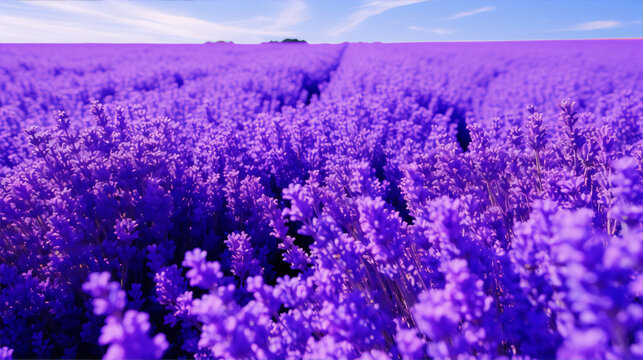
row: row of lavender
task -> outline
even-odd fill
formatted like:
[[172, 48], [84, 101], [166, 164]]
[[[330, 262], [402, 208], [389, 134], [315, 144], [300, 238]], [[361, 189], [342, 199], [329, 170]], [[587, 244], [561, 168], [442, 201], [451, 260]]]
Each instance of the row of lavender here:
[[132, 113], [134, 104], [148, 111], [149, 116], [166, 116], [178, 122], [195, 118], [217, 123], [223, 118], [236, 120], [250, 118], [261, 112], [273, 113], [283, 106], [309, 102], [319, 91], [319, 85], [328, 81], [329, 74], [338, 65], [342, 47], [319, 46], [300, 49], [274, 46], [262, 47], [260, 51], [248, 46], [202, 46], [88, 45], [5, 45], [0, 56], [0, 115], [4, 121], [0, 135], [0, 165], [12, 166], [21, 161], [27, 153], [22, 129], [32, 125], [54, 126], [52, 112], [64, 110], [76, 126], [81, 128], [92, 125], [87, 116], [92, 101], [126, 106]]
[[0, 302], [0, 357], [14, 357], [197, 358], [496, 358], [632, 358], [643, 357], [643, 275], [643, 66], [640, 40], [623, 41], [483, 44], [354, 44], [331, 46], [287, 45], [243, 46], [221, 45], [185, 46], [2, 46], [0, 58]]

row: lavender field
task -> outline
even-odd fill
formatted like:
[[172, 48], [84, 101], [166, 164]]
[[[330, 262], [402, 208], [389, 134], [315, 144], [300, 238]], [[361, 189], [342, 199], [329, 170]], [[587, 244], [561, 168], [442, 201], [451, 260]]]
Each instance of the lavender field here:
[[237, 359], [643, 359], [643, 40], [479, 43], [191, 45], [0, 45], [0, 359], [23, 358], [151, 359], [156, 358]]

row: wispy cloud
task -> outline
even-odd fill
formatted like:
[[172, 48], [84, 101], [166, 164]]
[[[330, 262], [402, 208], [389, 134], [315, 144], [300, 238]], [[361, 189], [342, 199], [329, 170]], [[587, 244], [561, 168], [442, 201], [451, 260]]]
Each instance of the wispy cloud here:
[[413, 25], [408, 27], [408, 29], [413, 31], [420, 32], [425, 32], [432, 33], [438, 35], [445, 35], [452, 34], [455, 32], [454, 31], [450, 29], [440, 28], [429, 28], [418, 26], [413, 26]]
[[485, 6], [474, 10], [462, 12], [457, 13], [452, 16], [446, 18], [445, 20], [451, 20], [474, 15], [482, 13], [489, 12], [495, 10], [495, 6]]
[[352, 29], [361, 23], [372, 17], [385, 12], [391, 9], [427, 1], [429, 0], [374, 0], [372, 1], [368, 1], [362, 5], [354, 12], [347, 17], [342, 23], [337, 26], [332, 28], [328, 33], [332, 36], [338, 36], [343, 33]]
[[309, 17], [308, 8], [305, 2], [301, 0], [293, 0], [286, 2], [286, 5], [276, 18], [273, 19], [272, 28], [285, 28], [289, 27], [294, 26], [308, 19]]
[[303, 20], [306, 15], [306, 4], [300, 0], [287, 1], [276, 17], [267, 17], [259, 24], [233, 24], [217, 23], [192, 16], [164, 11], [147, 5], [151, 3], [136, 4], [119, 1], [85, 2], [76, 1], [70, 2], [37, 1], [20, 3], [32, 11], [17, 14], [4, 11], [0, 15], [0, 42], [201, 42], [211, 40], [231, 40], [237, 42], [258, 42], [271, 38], [289, 36], [293, 35], [289, 28]]
[[611, 20], [600, 20], [598, 21], [594, 21], [582, 23], [571, 27], [553, 30], [554, 31], [591, 31], [596, 30], [617, 28], [621, 27], [625, 25], [625, 23], [619, 21]]
[[108, 29], [93, 29], [77, 24], [70, 24], [65, 21], [46, 19], [16, 15], [12, 15], [0, 14], [0, 42], [25, 42], [29, 43], [68, 42], [122, 42], [125, 37], [129, 42], [144, 43], [153, 42], [154, 38], [148, 36], [143, 34], [131, 33], [128, 34], [112, 31]]
[[259, 16], [248, 19], [224, 22], [225, 24], [234, 26], [273, 29], [279, 29], [291, 27], [299, 24], [309, 19], [310, 15], [309, 9], [304, 0], [290, 0], [288, 1], [284, 1], [285, 5], [277, 15], [272, 17], [268, 16]]

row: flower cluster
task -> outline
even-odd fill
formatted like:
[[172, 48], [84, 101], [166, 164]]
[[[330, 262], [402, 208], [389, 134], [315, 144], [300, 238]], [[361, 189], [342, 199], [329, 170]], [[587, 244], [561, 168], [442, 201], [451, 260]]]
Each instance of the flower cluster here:
[[92, 303], [95, 315], [108, 315], [97, 342], [101, 345], [109, 345], [108, 349], [103, 358], [112, 360], [123, 359], [159, 359], [168, 346], [165, 336], [159, 333], [152, 339], [146, 334], [150, 330], [149, 315], [135, 310], [128, 310], [123, 314], [126, 303], [126, 295], [117, 282], [110, 282], [110, 273], [104, 272], [102, 273], [91, 273], [88, 280], [82, 287], [84, 291], [91, 295], [93, 299]]
[[22, 358], [371, 359], [513, 358], [624, 359], [643, 358], [643, 54], [637, 41], [601, 41], [482, 44], [200, 45], [0, 45], [0, 341], [0, 359]]

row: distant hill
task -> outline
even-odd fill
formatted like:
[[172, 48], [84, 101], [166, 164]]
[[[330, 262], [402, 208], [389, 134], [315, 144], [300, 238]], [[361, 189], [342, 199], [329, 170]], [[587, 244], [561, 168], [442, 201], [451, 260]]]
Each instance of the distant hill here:
[[[307, 44], [307, 41], [298, 39], [296, 38], [286, 38], [280, 41], [276, 40], [272, 40], [267, 42], [262, 43], [264, 44], [271, 43], [290, 43]], [[207, 41], [203, 44], [209, 45], [216, 44], [234, 44], [234, 42], [232, 41], [226, 41], [220, 40], [218, 41]]]
[[266, 42], [264, 43], [297, 43], [306, 44], [308, 43], [304, 40], [302, 40], [294, 38], [287, 38], [280, 41], [274, 40]]

